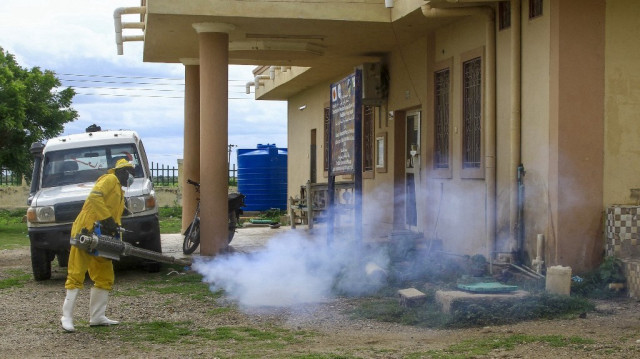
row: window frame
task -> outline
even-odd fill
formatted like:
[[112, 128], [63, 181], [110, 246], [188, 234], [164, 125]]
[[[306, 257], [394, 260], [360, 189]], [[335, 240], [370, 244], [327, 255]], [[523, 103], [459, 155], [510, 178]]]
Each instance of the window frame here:
[[544, 13], [544, 1], [542, 0], [529, 0], [528, 8], [529, 6], [528, 16], [529, 20], [531, 20], [542, 17]]
[[[453, 174], [453, 125], [452, 116], [454, 87], [453, 84], [454, 67], [453, 62], [453, 57], [434, 64], [432, 75], [432, 86], [433, 92], [432, 101], [432, 109], [433, 107], [431, 130], [433, 134], [431, 150], [431, 163], [430, 174], [432, 178], [452, 178]], [[437, 134], [436, 96], [436, 73], [446, 69], [449, 70], [448, 113], [448, 149], [448, 168], [437, 168], [435, 159], [437, 144], [436, 138]]]
[[[461, 133], [460, 142], [460, 177], [471, 179], [483, 179], [485, 175], [484, 144], [485, 97], [486, 95], [484, 90], [485, 82], [485, 67], [484, 46], [462, 54], [460, 61], [460, 112], [460, 129]], [[465, 73], [464, 75], [465, 64], [476, 59], [480, 59], [480, 82], [479, 86], [480, 90], [480, 110], [478, 122], [479, 132], [479, 167], [465, 167], [465, 150], [466, 140], [465, 135], [466, 131], [465, 122], [466, 111], [465, 102]]]
[[498, 3], [498, 30], [503, 30], [511, 28], [511, 1], [502, 1]]

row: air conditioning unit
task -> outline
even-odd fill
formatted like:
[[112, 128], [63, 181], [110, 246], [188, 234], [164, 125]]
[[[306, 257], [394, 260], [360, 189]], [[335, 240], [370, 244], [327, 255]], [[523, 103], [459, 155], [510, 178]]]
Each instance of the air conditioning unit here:
[[366, 105], [380, 105], [387, 96], [388, 83], [382, 63], [364, 63], [361, 65], [362, 73], [362, 102]]

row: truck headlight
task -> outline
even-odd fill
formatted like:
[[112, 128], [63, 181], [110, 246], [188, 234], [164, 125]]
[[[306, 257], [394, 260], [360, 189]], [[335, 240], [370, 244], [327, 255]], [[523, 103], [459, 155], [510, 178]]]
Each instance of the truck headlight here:
[[140, 212], [147, 210], [153, 209], [155, 206], [155, 197], [150, 195], [144, 195], [146, 196], [129, 197], [129, 209], [131, 213], [135, 213]]
[[44, 206], [42, 207], [30, 207], [27, 211], [27, 221], [34, 223], [46, 223], [55, 222], [55, 211], [53, 206]]

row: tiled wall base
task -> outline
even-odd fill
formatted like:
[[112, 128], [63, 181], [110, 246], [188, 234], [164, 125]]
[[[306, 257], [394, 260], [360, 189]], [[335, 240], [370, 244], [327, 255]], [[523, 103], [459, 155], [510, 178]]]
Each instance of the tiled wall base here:
[[632, 298], [640, 299], [640, 206], [630, 206], [612, 206], [607, 208], [606, 217], [605, 233], [606, 237], [606, 255], [620, 258], [624, 264], [624, 270], [627, 281], [626, 285], [628, 294]]

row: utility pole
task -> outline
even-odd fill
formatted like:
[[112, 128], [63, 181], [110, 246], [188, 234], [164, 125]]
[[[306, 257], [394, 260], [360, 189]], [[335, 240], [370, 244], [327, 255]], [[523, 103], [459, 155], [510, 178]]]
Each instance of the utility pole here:
[[[237, 145], [232, 144], [228, 144], [228, 177], [231, 168], [230, 163], [230, 159], [233, 147], [237, 147]], [[235, 178], [235, 174], [234, 172], [234, 176]]]
[[232, 149], [233, 147], [237, 147], [237, 145], [229, 144], [228, 147], [228, 168], [230, 165], [230, 160]]

